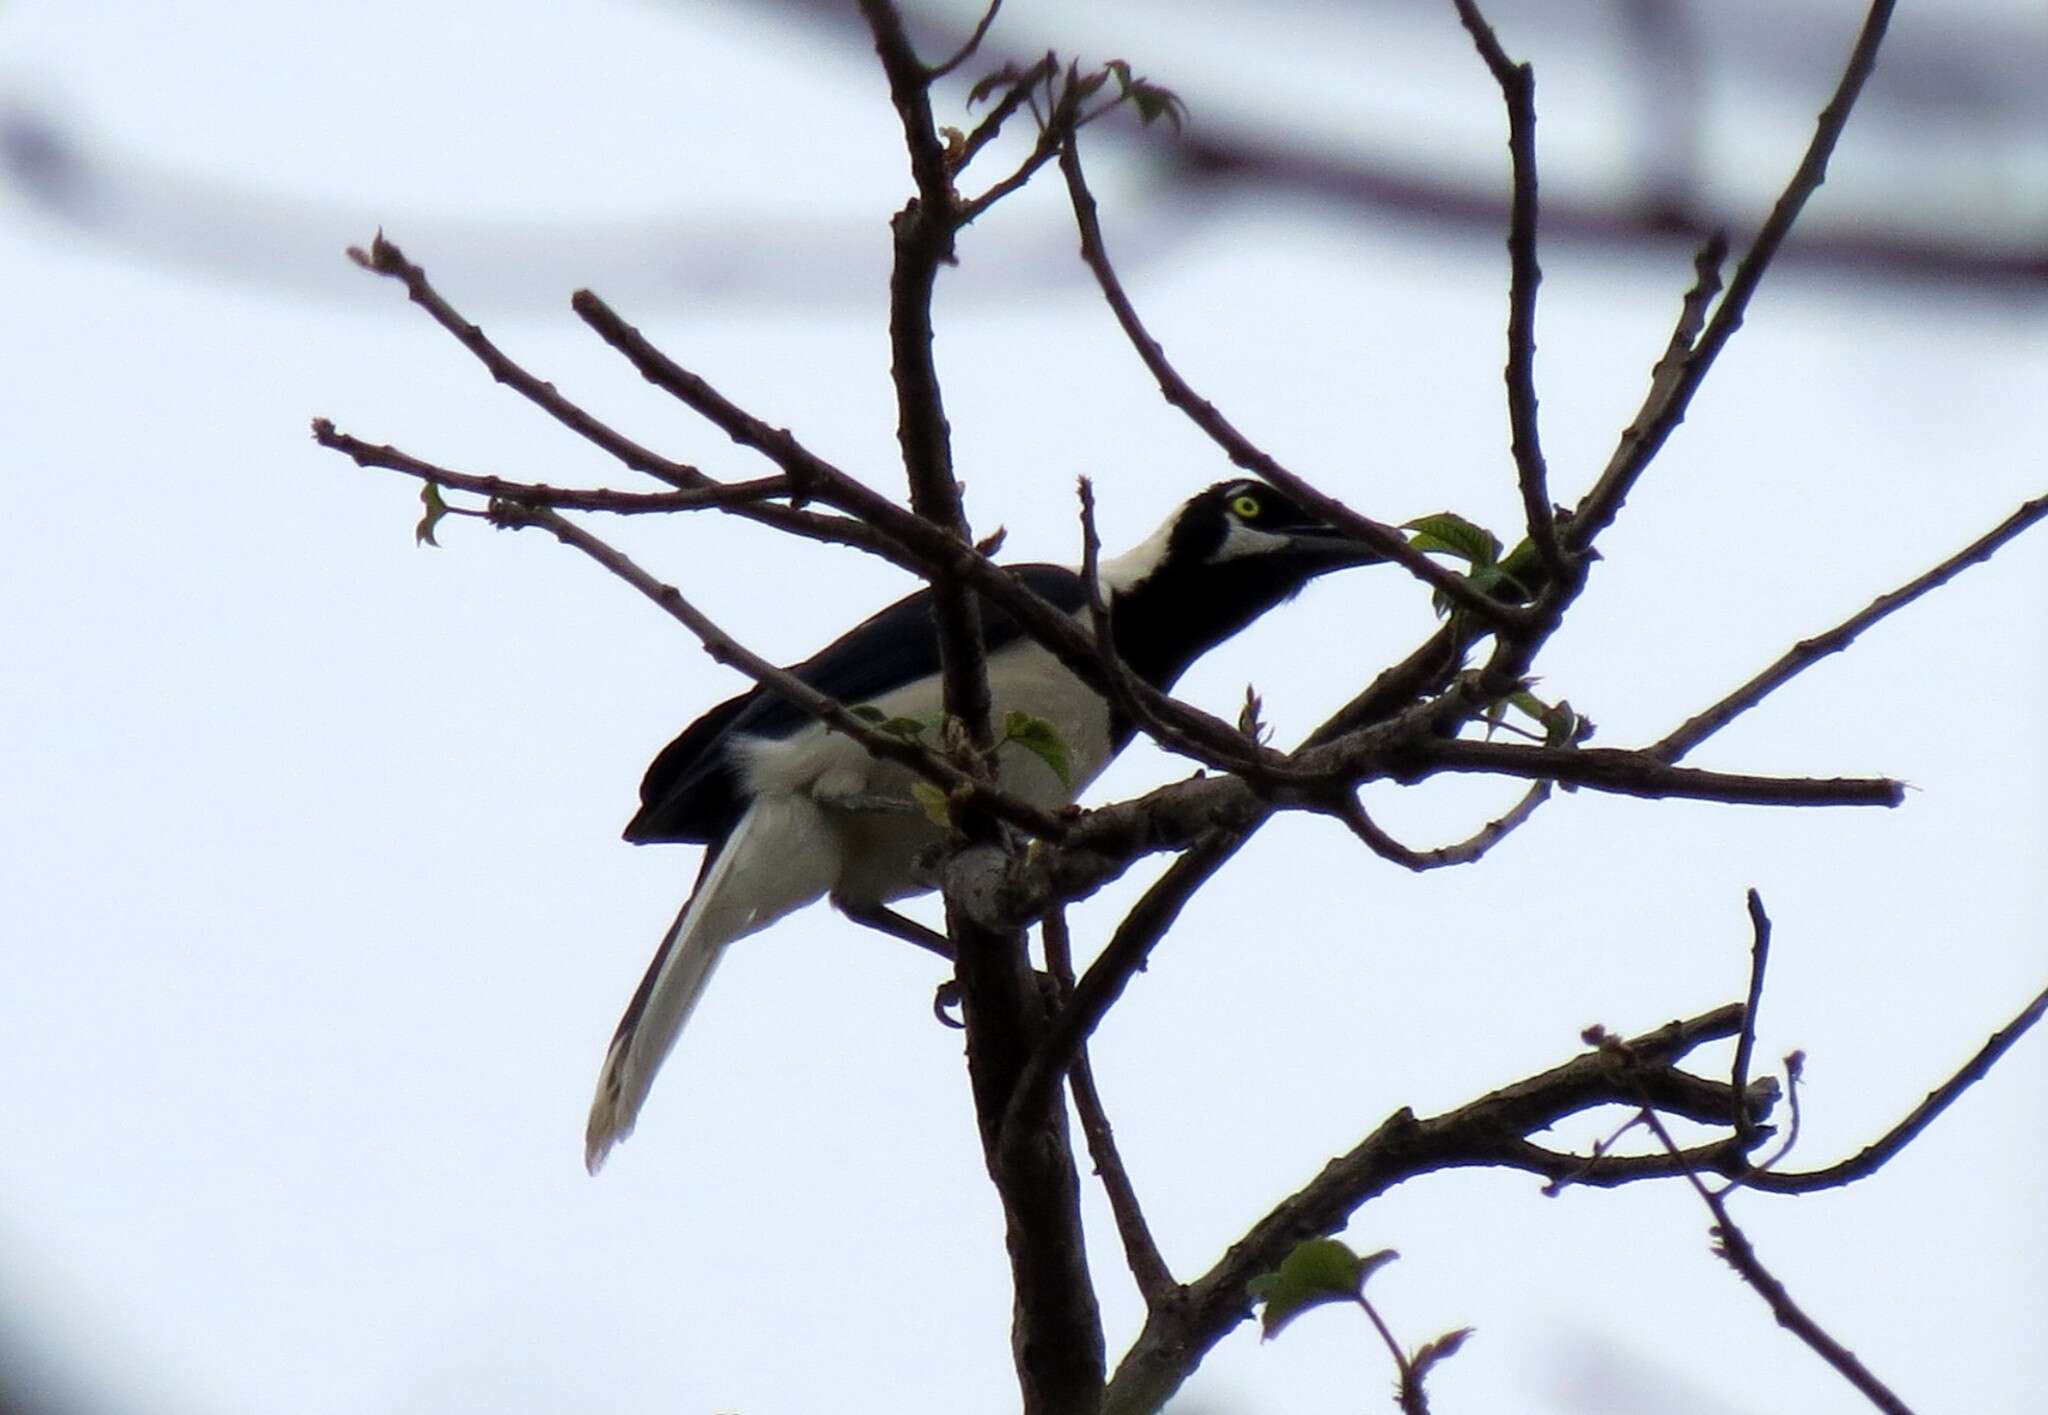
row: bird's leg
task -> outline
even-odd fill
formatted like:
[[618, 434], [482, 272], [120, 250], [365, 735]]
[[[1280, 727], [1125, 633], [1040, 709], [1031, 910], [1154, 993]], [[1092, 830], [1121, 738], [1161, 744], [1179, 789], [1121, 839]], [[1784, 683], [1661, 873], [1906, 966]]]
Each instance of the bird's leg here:
[[[835, 898], [832, 903], [850, 920], [890, 936], [918, 945], [950, 961], [955, 957], [952, 943], [946, 936], [880, 904], [857, 904]], [[954, 979], [947, 979], [934, 991], [933, 1014], [944, 1025], [957, 1029], [964, 1024], [948, 1014], [960, 1003], [958, 987]]]
[[853, 921], [887, 935], [919, 946], [951, 962], [954, 958], [954, 949], [949, 937], [880, 904], [858, 904], [835, 897], [832, 902], [847, 917]]

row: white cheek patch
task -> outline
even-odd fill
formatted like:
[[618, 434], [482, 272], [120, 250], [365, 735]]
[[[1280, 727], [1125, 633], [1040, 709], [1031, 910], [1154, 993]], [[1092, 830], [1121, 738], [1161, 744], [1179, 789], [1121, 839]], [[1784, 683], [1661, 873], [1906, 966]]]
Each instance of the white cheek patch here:
[[1220, 563], [1235, 559], [1268, 553], [1284, 548], [1290, 543], [1289, 536], [1257, 529], [1233, 519], [1228, 522], [1227, 530], [1222, 542], [1209, 558], [1211, 563]]

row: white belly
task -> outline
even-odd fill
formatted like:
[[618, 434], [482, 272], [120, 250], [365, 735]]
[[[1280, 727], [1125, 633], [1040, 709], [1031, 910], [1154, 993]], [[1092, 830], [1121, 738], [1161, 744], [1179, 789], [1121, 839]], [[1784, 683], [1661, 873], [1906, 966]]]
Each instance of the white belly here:
[[[913, 877], [915, 854], [939, 841], [942, 833], [911, 806], [912, 772], [900, 765], [877, 760], [853, 740], [813, 723], [785, 739], [744, 739], [735, 745], [748, 795], [797, 794], [818, 801], [837, 830], [840, 858], [831, 895], [854, 904], [882, 903], [930, 888]], [[1019, 711], [1050, 721], [1068, 746], [1071, 782], [1063, 782], [1042, 758], [1013, 742], [997, 748], [997, 781], [1008, 792], [1049, 810], [1068, 804], [1105, 767], [1111, 754], [1108, 707], [1101, 697], [1037, 644], [1022, 640], [989, 655], [988, 674], [996, 731], [1008, 713]], [[891, 692], [871, 704], [889, 717], [924, 717], [938, 712], [939, 698], [936, 682]], [[897, 810], [877, 809], [880, 802], [900, 803]]]

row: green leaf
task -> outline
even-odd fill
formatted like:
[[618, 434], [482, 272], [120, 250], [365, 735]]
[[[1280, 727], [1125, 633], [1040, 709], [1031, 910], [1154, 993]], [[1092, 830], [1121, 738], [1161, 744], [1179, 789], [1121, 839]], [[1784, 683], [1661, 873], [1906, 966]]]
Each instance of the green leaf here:
[[1417, 532], [1410, 539], [1411, 546], [1425, 553], [1443, 553], [1464, 560], [1476, 568], [1494, 565], [1500, 557], [1501, 543], [1490, 531], [1452, 512], [1447, 511], [1426, 516], [1404, 523], [1402, 528]]
[[1188, 111], [1185, 102], [1171, 90], [1141, 80], [1131, 88], [1131, 96], [1143, 126], [1148, 126], [1157, 119], [1164, 118], [1176, 135], [1180, 135]]
[[1592, 736], [1592, 725], [1586, 722], [1567, 701], [1562, 699], [1551, 708], [1543, 719], [1545, 730], [1545, 745], [1555, 747], [1572, 745]]
[[1156, 120], [1164, 118], [1178, 136], [1188, 113], [1187, 105], [1175, 92], [1135, 74], [1125, 60], [1111, 60], [1104, 66], [1106, 71], [1116, 77], [1122, 98], [1131, 102], [1139, 116], [1142, 126], [1149, 126]]
[[851, 714], [870, 724], [878, 727], [887, 719], [887, 715], [880, 709], [870, 704], [860, 704], [849, 707]]
[[415, 531], [416, 543], [439, 547], [435, 536], [435, 527], [449, 513], [449, 509], [442, 497], [438, 486], [432, 482], [425, 482], [422, 486], [420, 498], [426, 510]]
[[948, 794], [927, 781], [916, 781], [911, 784], [910, 791], [913, 799], [930, 821], [943, 829], [949, 829], [952, 824], [950, 805]]
[[1493, 598], [1513, 603], [1524, 603], [1534, 598], [1524, 583], [1511, 574], [1503, 564], [1476, 565], [1467, 577], [1476, 588]]
[[1313, 1238], [1298, 1244], [1283, 1260], [1278, 1269], [1253, 1280], [1249, 1287], [1253, 1297], [1263, 1303], [1261, 1317], [1263, 1338], [1271, 1339], [1298, 1315], [1317, 1306], [1357, 1301], [1370, 1274], [1399, 1255], [1391, 1248], [1361, 1257], [1342, 1241], [1334, 1238]]
[[1544, 587], [1549, 577], [1533, 541], [1525, 537], [1499, 563], [1499, 567], [1510, 586], [1520, 594], [1522, 602], [1534, 599], [1536, 592]]
[[1073, 786], [1071, 751], [1063, 736], [1051, 722], [1022, 711], [1011, 711], [1005, 717], [1003, 741], [1015, 743], [1040, 758], [1065, 787]]

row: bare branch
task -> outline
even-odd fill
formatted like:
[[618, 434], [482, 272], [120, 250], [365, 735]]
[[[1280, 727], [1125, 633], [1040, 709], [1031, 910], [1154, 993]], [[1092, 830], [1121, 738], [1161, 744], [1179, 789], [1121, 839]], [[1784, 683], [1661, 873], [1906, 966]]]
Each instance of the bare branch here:
[[1198, 890], [1234, 855], [1255, 827], [1249, 824], [1244, 830], [1213, 832], [1179, 857], [1130, 911], [1062, 1008], [1024, 1068], [1004, 1122], [1006, 1131], [1016, 1124], [1057, 1085], [1099, 1023]]
[[918, 59], [894, 4], [887, 0], [859, 0], [859, 12], [869, 31], [889, 85], [891, 100], [899, 115], [915, 185], [924, 200], [940, 204], [931, 215], [942, 220], [951, 185], [943, 147], [933, 119], [929, 93], [934, 74]]
[[365, 269], [403, 282], [409, 298], [466, 347], [482, 363], [496, 381], [508, 386], [566, 427], [618, 459], [622, 464], [680, 488], [696, 488], [711, 480], [694, 467], [665, 458], [616, 432], [505, 355], [477, 326], [460, 315], [429, 283], [423, 269], [406, 260], [399, 248], [378, 231], [368, 251], [351, 246], [347, 255]]
[[[1714, 1216], [1716, 1251], [1767, 1302], [1779, 1324], [1789, 1330], [1847, 1380], [1875, 1406], [1889, 1415], [1913, 1415], [1909, 1408], [1850, 1351], [1828, 1333], [1796, 1303], [1784, 1285], [1762, 1263], [1748, 1239], [1729, 1214], [1724, 1197], [1712, 1190], [1690, 1169], [1686, 1177]], [[1671, 1156], [1681, 1154], [1667, 1128], [1653, 1110], [1646, 1108], [1642, 1117]]]
[[[1654, 454], [1642, 455], [1643, 445], [1662, 424], [1714, 300], [1722, 288], [1722, 270], [1729, 250], [1725, 235], [1716, 232], [1694, 256], [1695, 280], [1681, 301], [1679, 314], [1665, 349], [1653, 368], [1644, 400], [1620, 439], [1593, 491], [1580, 504], [1574, 516], [1575, 527], [1568, 537], [1576, 550], [1586, 547], [1599, 528], [1578, 524], [1597, 497], [1606, 505], [1609, 522], [1618, 514], [1630, 490]], [[1659, 435], [1667, 438], [1671, 429], [1665, 427]]]
[[[1453, 1167], [1502, 1166], [1549, 1174], [1582, 1162], [1535, 1148], [1526, 1138], [1571, 1114], [1608, 1104], [1639, 1105], [1643, 1084], [1683, 1098], [1687, 1107], [1724, 1120], [1732, 1104], [1727, 1084], [1676, 1071], [1676, 1063], [1699, 1045], [1736, 1034], [1744, 1009], [1733, 1003], [1689, 1020], [1674, 1022], [1626, 1043], [1626, 1054], [1606, 1046], [1433, 1118], [1420, 1119], [1403, 1109], [1254, 1224], [1209, 1271], [1183, 1289], [1179, 1300], [1150, 1312], [1141, 1334], [1115, 1370], [1102, 1406], [1103, 1415], [1141, 1415], [1163, 1405], [1213, 1345], [1252, 1310], [1247, 1284], [1304, 1239], [1334, 1232], [1367, 1200], [1420, 1173]], [[1635, 1164], [1636, 1177], [1666, 1176], [1680, 1172], [1667, 1156], [1650, 1156], [1654, 1164]], [[1766, 1108], [1777, 1088], [1759, 1081], [1752, 1103]], [[1729, 1151], [1724, 1165], [1740, 1166], [1740, 1151]], [[1608, 1165], [1609, 1176], [1625, 1166]]]
[[643, 514], [735, 506], [790, 495], [790, 485], [786, 477], [776, 476], [744, 482], [662, 492], [629, 492], [606, 489], [558, 488], [543, 484], [519, 482], [493, 476], [462, 473], [413, 457], [388, 444], [373, 444], [338, 431], [330, 420], [318, 417], [311, 426], [318, 444], [350, 457], [357, 465], [394, 471], [454, 490], [536, 506], [626, 514]]
[[1531, 65], [1511, 62], [1474, 0], [1454, 0], [1459, 16], [1500, 87], [1507, 108], [1512, 175], [1512, 197], [1507, 241], [1511, 263], [1506, 380], [1512, 444], [1528, 532], [1554, 585], [1562, 583], [1570, 574], [1557, 535], [1537, 417], [1538, 402], [1534, 374], [1536, 297], [1541, 274], [1537, 259], [1538, 186], [1535, 147], [1535, 81]]
[[[1075, 1415], [1095, 1408], [1103, 1385], [1106, 1359], [1099, 1305], [1088, 1267], [1066, 1108], [1056, 1090], [1016, 1111], [1020, 1074], [1047, 1029], [1046, 1000], [1038, 989], [1021, 929], [990, 927], [949, 887], [945, 900], [966, 1027], [969, 1076], [988, 1169], [1002, 1202], [1013, 1287], [1012, 1348], [1026, 1415]], [[890, 0], [860, 0], [902, 127], [917, 194], [894, 217], [889, 326], [898, 438], [913, 512], [971, 555], [973, 541], [953, 467], [949, 427], [933, 351], [932, 303], [940, 266], [952, 262], [961, 215], [930, 104], [931, 73], [918, 61]], [[979, 597], [959, 569], [945, 563], [929, 569], [944, 708], [965, 730], [978, 776], [993, 778], [991, 702]], [[1008, 855], [993, 818], [970, 809], [954, 818], [973, 856]]]
[[1737, 804], [1801, 806], [1834, 805], [1898, 806], [1904, 797], [1901, 783], [1885, 778], [1793, 778], [1731, 774], [1668, 765], [1649, 752], [1593, 748], [1555, 748], [1455, 739], [1412, 743], [1413, 766], [1390, 767], [1388, 773], [1405, 782], [1439, 771], [1483, 772], [1554, 781], [1619, 794], [1657, 799], [1686, 798]]
[[[859, 545], [937, 582], [944, 575], [955, 575], [1009, 613], [1032, 638], [1055, 654], [1064, 665], [1109, 697], [1114, 694], [1092, 638], [1078, 624], [959, 538], [881, 495], [803, 446], [785, 430], [776, 429], [733, 404], [708, 383], [664, 354], [594, 294], [581, 290], [572, 302], [578, 313], [648, 379], [727, 432], [736, 441], [762, 452], [811, 495], [848, 513], [869, 538], [864, 543], [838, 534], [838, 518], [815, 517], [829, 525], [799, 528], [797, 533]], [[1127, 687], [1152, 718], [1172, 726], [1181, 744], [1201, 747], [1196, 759], [1227, 771], [1244, 759], [1245, 743], [1232, 726], [1196, 708], [1133, 679]]]
[[945, 77], [956, 70], [976, 53], [1001, 10], [1003, 0], [989, 0], [987, 7], [970, 35], [951, 57], [927, 71], [928, 82], [935, 82]]
[[1528, 789], [1514, 807], [1464, 840], [1425, 851], [1413, 850], [1387, 833], [1372, 820], [1356, 796], [1348, 792], [1338, 795], [1331, 810], [1375, 854], [1416, 872], [1476, 862], [1529, 819], [1552, 794], [1552, 782], [1539, 781]]
[[1398, 663], [1382, 671], [1367, 688], [1309, 735], [1305, 746], [1321, 746], [1368, 725], [1376, 724], [1428, 695], [1444, 690], [1462, 665], [1466, 650], [1476, 636], [1462, 616], [1454, 616]]
[[1947, 582], [1972, 565], [1987, 561], [2002, 547], [2048, 516], [2048, 493], [2023, 504], [1995, 528], [1918, 577], [1882, 595], [1857, 614], [1821, 634], [1799, 642], [1767, 668], [1715, 704], [1691, 718], [1646, 751], [1666, 761], [1676, 761], [1821, 659], [1848, 648], [1864, 631]]
[[1228, 455], [1233, 463], [1270, 482], [1342, 530], [1400, 565], [1488, 624], [1510, 628], [1522, 625], [1527, 619], [1520, 611], [1493, 599], [1411, 547], [1399, 530], [1362, 516], [1310, 486], [1239, 432], [1213, 404], [1199, 395], [1166, 359], [1162, 348], [1141, 323], [1107, 256], [1094, 200], [1081, 169], [1077, 146], [1071, 137], [1060, 146], [1060, 161], [1081, 235], [1082, 254], [1119, 323], [1169, 403], [1182, 411]]
[[[1001, 97], [965, 139], [955, 160], [955, 172], [963, 171], [981, 149], [996, 138], [1007, 121], [1028, 99], [1035, 87], [1048, 81], [1058, 71], [1057, 60], [1049, 52], [1010, 82]], [[985, 203], [975, 202], [969, 206], [978, 206]]]
[[733, 667], [784, 699], [859, 743], [877, 757], [902, 763], [964, 803], [972, 804], [1032, 834], [1055, 841], [1065, 833], [1066, 824], [1048, 812], [1007, 795], [912, 741], [879, 731], [841, 704], [811, 688], [793, 675], [748, 650], [698, 610], [673, 587], [659, 581], [618, 550], [553, 510], [507, 501], [494, 504], [491, 517], [502, 526], [541, 528], [583, 553], [637, 589], [695, 634], [713, 659]]
[[1807, 1193], [1853, 1183], [1874, 1173], [1908, 1145], [1965, 1092], [1988, 1074], [1997, 1061], [2048, 1012], [2048, 989], [2036, 996], [2011, 1022], [1990, 1037], [1981, 1049], [1963, 1066], [1880, 1139], [1848, 1159], [1819, 1170], [1791, 1173], [1767, 1171], [1746, 1176], [1743, 1187], [1777, 1193]]
[[[893, 219], [894, 253], [890, 283], [890, 338], [898, 436], [913, 511], [968, 546], [973, 541], [953, 468], [949, 426], [933, 353], [932, 302], [940, 266], [952, 262], [958, 225], [957, 200], [930, 104], [931, 74], [914, 53], [895, 7], [886, 0], [861, 0], [860, 10], [871, 31], [902, 128], [917, 194]], [[985, 751], [994, 743], [979, 603], [956, 572], [946, 569], [931, 576], [945, 710], [961, 722], [972, 745]]]
[[1638, 478], [1686, 414], [1691, 399], [1726, 344], [1743, 322], [1748, 303], [1805, 205], [1825, 180], [1828, 165], [1854, 104], [1873, 68], [1894, 8], [1894, 0], [1874, 0], [1835, 91], [1819, 116], [1814, 136], [1804, 156], [1736, 270], [1697, 343], [1684, 356], [1655, 415], [1626, 433], [1606, 471], [1579, 505], [1566, 536], [1568, 548], [1582, 551], [1611, 523]]
[[[1771, 924], [1758, 891], [1752, 887], [1747, 893], [1747, 907], [1752, 926], [1752, 963], [1742, 1029], [1739, 1035], [1731, 1070], [1731, 1086], [1738, 1097], [1746, 1091], [1771, 940]], [[1742, 1134], [1750, 1123], [1746, 1111], [1738, 1106], [1732, 1120], [1738, 1134]]]
[[[1094, 1167], [1103, 1185], [1134, 1282], [1149, 1308], [1167, 1298], [1178, 1286], [1152, 1234], [1119, 1149], [1092, 1071], [1092, 1064], [1084, 1041], [1074, 1051], [1069, 1077], [1069, 1085]], [[1049, 912], [1042, 926], [1048, 970], [1059, 986], [1062, 1009], [1070, 1005], [1075, 986], [1071, 942], [1064, 910]]]

